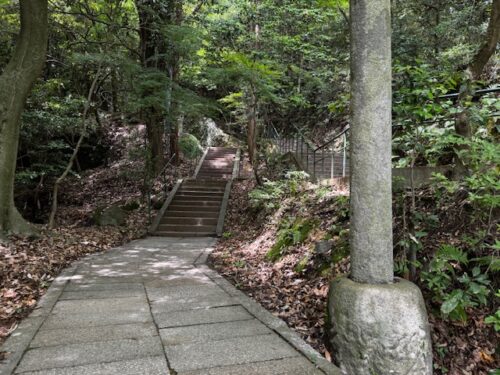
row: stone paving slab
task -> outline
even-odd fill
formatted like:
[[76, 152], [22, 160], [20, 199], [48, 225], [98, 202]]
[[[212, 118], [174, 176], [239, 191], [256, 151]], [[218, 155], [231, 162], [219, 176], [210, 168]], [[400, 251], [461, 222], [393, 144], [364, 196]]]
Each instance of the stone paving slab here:
[[115, 362], [63, 368], [46, 370], [31, 372], [23, 372], [22, 375], [95, 375], [99, 374], [106, 375], [170, 375], [164, 355], [156, 357], [147, 357], [138, 359]]
[[159, 335], [155, 326], [152, 322], [150, 323], [143, 323], [125, 324], [102, 326], [79, 328], [75, 327], [64, 329], [40, 330], [35, 336], [30, 345], [31, 348], [57, 346], [82, 343], [90, 342], [107, 341], [126, 339], [139, 339], [145, 337], [153, 337]]
[[142, 338], [137, 340], [131, 339], [126, 339], [111, 341], [97, 342], [33, 349], [27, 351], [16, 371], [16, 373], [65, 367], [69, 367], [134, 359], [145, 357], [161, 356], [163, 352], [161, 345], [156, 338]]
[[33, 375], [224, 375], [280, 374], [295, 375], [340, 374], [337, 370], [288, 328], [284, 322], [275, 317], [235, 288], [218, 274], [205, 266], [207, 256], [215, 242], [214, 238], [163, 238], [155, 237], [136, 241], [108, 252], [89, 256], [75, 263], [55, 280], [32, 314], [20, 326], [0, 349], [7, 352], [7, 360], [0, 363], [0, 375], [24, 374]]
[[295, 357], [289, 358], [273, 360], [262, 362], [255, 362], [242, 365], [218, 367], [199, 370], [178, 372], [178, 375], [234, 375], [238, 374], [245, 375], [320, 375], [324, 374], [308, 361], [301, 357]]
[[229, 295], [216, 285], [212, 284], [198, 285], [189, 285], [157, 288], [153, 287], [148, 287], [147, 292], [149, 299], [154, 302], [159, 301], [175, 301], [179, 299], [184, 299], [201, 298], [206, 295], [211, 295], [215, 294], [228, 297]]
[[160, 334], [162, 341], [165, 346], [184, 344], [215, 341], [237, 337], [241, 337], [263, 335], [272, 333], [273, 332], [256, 319], [251, 320], [217, 323], [211, 324], [169, 328], [160, 330]]
[[202, 309], [155, 314], [155, 320], [159, 328], [165, 328], [183, 326], [206, 324], [222, 322], [248, 320], [253, 318], [247, 311], [240, 306], [226, 306], [209, 309]]
[[150, 312], [132, 311], [120, 311], [112, 310], [107, 313], [100, 312], [89, 314], [85, 313], [81, 314], [65, 313], [67, 314], [56, 314], [49, 316], [42, 326], [41, 330], [60, 329], [78, 327], [86, 327], [103, 326], [115, 324], [138, 323], [144, 323], [151, 322], [152, 318]]
[[145, 295], [141, 296], [118, 298], [94, 299], [87, 299], [82, 302], [82, 300], [60, 300], [57, 302], [52, 310], [52, 314], [88, 314], [97, 313], [108, 314], [116, 311], [149, 312], [149, 306], [148, 301]]
[[182, 298], [173, 303], [171, 299], [151, 302], [151, 310], [154, 315], [162, 313], [178, 312], [181, 311], [203, 309], [215, 308], [227, 306], [233, 306], [239, 304], [236, 300], [229, 296], [219, 293], [215, 293], [211, 294], [208, 294], [202, 297]]
[[261, 336], [243, 337], [211, 342], [210, 345], [203, 343], [186, 344], [174, 346], [166, 346], [165, 350], [172, 369], [179, 372], [231, 365], [236, 365], [298, 356], [301, 355], [279, 337], [272, 335], [263, 335]]
[[86, 282], [88, 283], [77, 283], [79, 284], [70, 283], [65, 287], [65, 292], [71, 292], [94, 291], [105, 291], [126, 290], [142, 292], [144, 291], [144, 286], [140, 283], [132, 283], [128, 282], [120, 283], [107, 283], [109, 284]]
[[101, 276], [88, 276], [82, 273], [78, 273], [68, 278], [68, 282], [73, 285], [80, 284], [90, 284], [88, 283], [97, 284], [110, 284], [127, 283], [125, 284], [132, 283], [142, 283], [144, 278], [137, 276], [114, 276], [116, 277], [111, 276], [109, 277], [105, 276], [99, 277]]
[[127, 289], [123, 290], [92, 290], [88, 291], [68, 292], [64, 291], [60, 297], [60, 300], [73, 300], [96, 299], [103, 299], [116, 298], [131, 297], [140, 296], [144, 295], [144, 289], [140, 290], [133, 290]]

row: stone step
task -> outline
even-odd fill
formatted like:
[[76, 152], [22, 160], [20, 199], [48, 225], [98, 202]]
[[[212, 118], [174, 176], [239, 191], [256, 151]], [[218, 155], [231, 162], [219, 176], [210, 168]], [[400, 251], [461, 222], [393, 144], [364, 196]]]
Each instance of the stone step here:
[[186, 190], [181, 188], [177, 191], [177, 195], [180, 196], [180, 195], [187, 196], [198, 196], [202, 195], [209, 196], [218, 196], [222, 197], [224, 194], [224, 189], [217, 190], [201, 189], [196, 190], [194, 189], [186, 189]]
[[183, 194], [187, 193], [189, 194], [193, 193], [197, 194], [216, 195], [214, 196], [223, 195], [225, 188], [223, 187], [215, 189], [214, 188], [196, 187], [190, 187], [188, 188], [182, 189], [182, 188], [178, 190], [178, 194]]
[[176, 217], [181, 218], [179, 217], [194, 218], [207, 218], [211, 219], [213, 218], [217, 219], [219, 215], [219, 210], [215, 211], [187, 210], [185, 211], [167, 210], [165, 214], [164, 218]]
[[232, 175], [232, 171], [227, 171], [209, 170], [200, 170], [198, 174], [198, 176], [205, 175]]
[[157, 232], [191, 232], [216, 233], [216, 225], [190, 225], [170, 224], [160, 224], [158, 227]]
[[187, 194], [179, 193], [175, 195], [174, 200], [185, 200], [196, 201], [219, 202], [222, 200], [223, 194], [218, 195], [200, 194]]
[[232, 175], [203, 175], [203, 178], [209, 179], [220, 180], [227, 180], [232, 178]]
[[186, 232], [164, 231], [157, 231], [152, 235], [154, 236], [169, 237], [183, 237], [187, 238], [192, 237], [214, 237], [216, 233], [214, 232], [216, 231], [210, 232]]
[[221, 156], [235, 156], [236, 153], [235, 152], [227, 151], [215, 151], [217, 152], [211, 151], [211, 152], [209, 151], [206, 156], [206, 157]]
[[222, 182], [225, 184], [216, 186], [210, 186], [208, 183], [211, 181], [209, 180], [202, 185], [193, 185], [181, 187], [182, 188], [177, 191], [192, 191], [198, 193], [198, 192], [217, 193], [224, 192], [225, 190], [226, 185], [227, 181], [215, 181], [218, 182]]
[[187, 180], [183, 183], [183, 187], [199, 186], [206, 187], [216, 187], [225, 186], [227, 182], [219, 181], [205, 181], [202, 179], [198, 179], [194, 180]]
[[207, 198], [209, 199], [206, 198], [202, 200], [195, 200], [190, 198], [184, 197], [179, 197], [175, 196], [171, 204], [183, 205], [187, 205], [214, 206], [220, 206], [221, 202], [221, 199]]
[[214, 171], [200, 171], [198, 174], [198, 176], [201, 178], [205, 178], [202, 176], [232, 176], [232, 173], [222, 173]]
[[199, 173], [207, 172], [211, 172], [224, 173], [231, 174], [233, 170], [233, 168], [206, 168], [204, 167], [199, 170]]
[[202, 172], [209, 172], [228, 173], [232, 173], [233, 169], [232, 167], [230, 168], [220, 168], [207, 166], [203, 166], [199, 171], [199, 173]]
[[166, 216], [160, 221], [160, 225], [168, 224], [175, 225], [181, 225], [202, 226], [216, 226], [218, 222], [218, 217], [211, 218], [195, 217], [182, 217]]
[[193, 212], [214, 212], [219, 213], [220, 209], [220, 205], [214, 206], [204, 206], [197, 204], [193, 205], [189, 205], [174, 203], [172, 203], [168, 208], [167, 213], [172, 211]]

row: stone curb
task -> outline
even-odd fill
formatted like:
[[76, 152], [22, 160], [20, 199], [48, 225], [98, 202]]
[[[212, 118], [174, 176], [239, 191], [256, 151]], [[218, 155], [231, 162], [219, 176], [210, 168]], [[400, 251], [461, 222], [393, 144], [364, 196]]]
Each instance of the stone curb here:
[[216, 284], [232, 297], [261, 322], [280, 336], [300, 353], [308, 359], [319, 369], [328, 375], [341, 375], [341, 371], [335, 366], [327, 360], [301, 338], [298, 334], [288, 327], [284, 321], [275, 316], [255, 301], [236, 288], [228, 281], [216, 271], [209, 267], [206, 263], [211, 250], [207, 250], [195, 261], [194, 266], [200, 269]]
[[206, 147], [201, 158], [200, 158], [193, 175], [193, 178], [196, 179], [199, 172], [205, 159], [209, 149], [209, 147]]
[[231, 192], [233, 181], [234, 180], [229, 180], [226, 185], [224, 194], [219, 214], [217, 227], [216, 230], [216, 235], [217, 237], [221, 237], [223, 235], [223, 231], [227, 209]]
[[150, 226], [147, 231], [148, 234], [152, 234], [157, 230], [164, 215], [169, 206], [173, 200], [176, 194], [178, 189], [179, 189], [183, 182], [183, 179], [179, 179], [176, 183], [173, 188], [169, 193], [165, 201], [160, 210], [157, 214], [153, 222]]

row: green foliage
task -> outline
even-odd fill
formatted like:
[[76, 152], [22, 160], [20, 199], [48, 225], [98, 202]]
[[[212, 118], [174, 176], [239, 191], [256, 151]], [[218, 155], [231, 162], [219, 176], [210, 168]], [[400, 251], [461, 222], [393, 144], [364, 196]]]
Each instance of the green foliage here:
[[237, 268], [244, 268], [246, 265], [246, 261], [244, 260], [238, 260], [233, 263], [233, 266]]
[[464, 322], [467, 320], [467, 308], [484, 305], [487, 303], [487, 297], [490, 292], [489, 288], [490, 282], [487, 273], [482, 272], [480, 266], [474, 266], [469, 272], [465, 270], [470, 262], [468, 254], [464, 251], [456, 247], [449, 245], [442, 245], [438, 250], [429, 265], [428, 271], [421, 272], [421, 279], [424, 284], [433, 294], [433, 300], [441, 305], [440, 312], [446, 317]]
[[[33, 186], [43, 177], [49, 178], [60, 174], [65, 167], [73, 148], [74, 144], [80, 133], [82, 121], [80, 115], [85, 99], [68, 93], [66, 88], [68, 83], [58, 79], [53, 79], [36, 85], [28, 102], [22, 118], [21, 139], [19, 150], [20, 160], [16, 177], [17, 182], [22, 186]], [[91, 132], [93, 127], [89, 126]]]
[[287, 195], [295, 196], [301, 191], [304, 184], [307, 181], [308, 177], [307, 173], [300, 171], [292, 171], [287, 173], [284, 180], [272, 181], [266, 180], [261, 187], [255, 189], [249, 193], [250, 202], [252, 207], [256, 210], [271, 210], [279, 207], [281, 203], [281, 199]]
[[[494, 328], [496, 332], [500, 332], [500, 309], [497, 309], [496, 313], [492, 315], [485, 318], [485, 323], [493, 325]], [[499, 289], [495, 295], [497, 299], [500, 299], [500, 291]]]
[[302, 273], [306, 269], [308, 264], [310, 260], [309, 256], [306, 255], [298, 262], [294, 268], [294, 271], [297, 273]]
[[202, 155], [203, 150], [199, 141], [194, 135], [190, 134], [183, 134], [179, 140], [179, 147], [183, 155], [190, 159], [195, 159]]
[[302, 218], [290, 218], [292, 219], [283, 221], [277, 234], [277, 238], [275, 243], [266, 255], [266, 258], [271, 261], [277, 261], [284, 255], [284, 251], [288, 246], [300, 244], [306, 240], [311, 230], [315, 227], [316, 223], [314, 220]]
[[279, 207], [280, 203], [280, 200], [285, 193], [284, 187], [282, 182], [278, 181], [270, 181], [268, 180], [263, 183], [262, 187], [254, 189], [249, 193], [250, 203], [253, 208], [257, 210], [270, 210]]
[[469, 140], [462, 139], [458, 144], [466, 147], [455, 151], [466, 160], [470, 169], [469, 174], [459, 181], [453, 181], [440, 174], [434, 176], [434, 187], [437, 197], [442, 201], [448, 199], [461, 189], [467, 192], [469, 201], [478, 207], [477, 212], [487, 216], [489, 211], [500, 208], [500, 197], [497, 195], [500, 188], [499, 172], [498, 165], [500, 165], [500, 144], [491, 140], [475, 137]]

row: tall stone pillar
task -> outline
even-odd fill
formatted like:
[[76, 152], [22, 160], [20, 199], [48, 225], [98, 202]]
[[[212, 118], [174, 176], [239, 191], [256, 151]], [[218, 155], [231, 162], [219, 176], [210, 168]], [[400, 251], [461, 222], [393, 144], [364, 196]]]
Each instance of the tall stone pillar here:
[[419, 288], [410, 282], [394, 278], [393, 269], [391, 145], [392, 74], [391, 51], [390, 0], [350, 0], [351, 38], [351, 224], [350, 232], [351, 272], [350, 278], [341, 278], [331, 282], [329, 295], [328, 312], [331, 327], [329, 335], [334, 352], [334, 359], [346, 375], [408, 375], [432, 375], [432, 353], [429, 329], [425, 305]]

